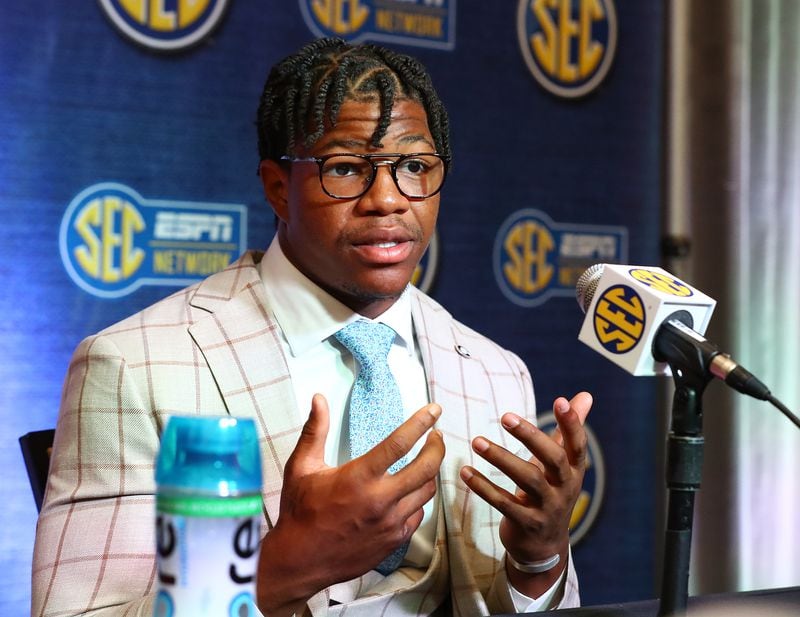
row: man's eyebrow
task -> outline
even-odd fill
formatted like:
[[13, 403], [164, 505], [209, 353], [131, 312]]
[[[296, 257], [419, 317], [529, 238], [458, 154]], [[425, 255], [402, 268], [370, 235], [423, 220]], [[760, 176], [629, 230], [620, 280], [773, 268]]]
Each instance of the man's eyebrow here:
[[324, 145], [322, 149], [327, 150], [333, 148], [340, 148], [344, 149], [355, 148], [363, 148], [367, 146], [367, 142], [361, 140], [355, 139], [334, 139]]
[[415, 135], [408, 135], [400, 137], [398, 141], [402, 144], [407, 144], [414, 143], [422, 141], [431, 147], [435, 149], [435, 145], [425, 136], [421, 134]]
[[[370, 145], [369, 142], [357, 139], [338, 138], [330, 141], [321, 146], [321, 150], [327, 151], [338, 150], [342, 150], [346, 151], [354, 148], [365, 149]], [[404, 135], [397, 140], [401, 144], [410, 144], [422, 142], [429, 146], [435, 150], [435, 145], [423, 134]]]

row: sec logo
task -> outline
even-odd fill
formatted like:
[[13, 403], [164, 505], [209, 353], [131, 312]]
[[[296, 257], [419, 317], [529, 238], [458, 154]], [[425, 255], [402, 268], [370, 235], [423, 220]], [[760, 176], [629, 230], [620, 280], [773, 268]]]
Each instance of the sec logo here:
[[229, 0], [100, 0], [100, 6], [112, 23], [121, 33], [135, 42], [151, 49], [160, 50], [177, 50], [186, 48], [202, 40], [221, 21]]
[[629, 274], [635, 279], [662, 293], [680, 297], [687, 297], [693, 295], [692, 289], [687, 285], [678, 279], [667, 274], [642, 268], [629, 270]]
[[626, 285], [614, 285], [605, 290], [595, 306], [593, 321], [596, 336], [601, 345], [608, 351], [615, 354], [621, 354], [626, 353], [633, 349], [642, 337], [645, 329], [645, 314], [644, 305], [640, 297], [634, 289]]
[[572, 98], [582, 96], [594, 90], [606, 76], [613, 61], [616, 47], [617, 27], [615, 7], [612, 0], [520, 0], [518, 5], [517, 24], [518, 40], [523, 57], [534, 78], [546, 89], [557, 96]]
[[495, 277], [504, 295], [515, 304], [526, 307], [534, 306], [542, 302], [556, 278], [557, 244], [553, 234], [551, 221], [536, 210], [524, 209], [510, 215], [503, 224], [496, 235], [493, 256]]
[[316, 26], [329, 36], [339, 36], [346, 37], [351, 36], [360, 31], [365, 25], [370, 15], [370, 6], [359, 0], [301, 0], [301, 10], [305, 10], [305, 14], [311, 16]]

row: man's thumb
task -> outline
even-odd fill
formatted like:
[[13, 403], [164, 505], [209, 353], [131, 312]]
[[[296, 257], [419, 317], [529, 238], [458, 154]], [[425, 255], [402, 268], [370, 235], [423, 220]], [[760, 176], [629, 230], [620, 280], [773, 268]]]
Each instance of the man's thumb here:
[[324, 463], [324, 455], [325, 443], [329, 428], [329, 410], [327, 401], [322, 394], [315, 394], [312, 399], [311, 409], [308, 419], [303, 427], [292, 457], [298, 462], [308, 461], [318, 464]]

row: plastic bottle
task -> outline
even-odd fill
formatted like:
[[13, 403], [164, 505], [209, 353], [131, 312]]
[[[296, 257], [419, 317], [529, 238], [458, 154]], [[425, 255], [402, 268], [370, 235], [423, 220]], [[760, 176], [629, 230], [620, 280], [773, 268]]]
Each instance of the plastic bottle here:
[[250, 617], [254, 615], [255, 575], [257, 566], [262, 506], [261, 490], [262, 476], [256, 429], [253, 420], [228, 417], [175, 417], [169, 419], [163, 434], [156, 469], [156, 528], [158, 593], [154, 605], [154, 617]]

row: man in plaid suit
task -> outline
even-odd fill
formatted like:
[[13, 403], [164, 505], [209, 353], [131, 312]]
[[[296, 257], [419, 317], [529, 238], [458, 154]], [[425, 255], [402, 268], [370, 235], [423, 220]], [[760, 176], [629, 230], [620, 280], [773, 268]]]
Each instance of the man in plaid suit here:
[[[156, 585], [154, 525], [154, 463], [164, 422], [172, 414], [224, 414], [255, 419], [262, 445], [265, 530], [257, 574], [257, 605], [264, 615], [363, 616], [482, 615], [578, 605], [577, 581], [569, 553], [568, 520], [583, 478], [587, 444], [582, 425], [592, 401], [587, 393], [554, 402], [559, 428], [552, 437], [537, 430], [530, 374], [517, 356], [456, 321], [438, 303], [408, 284], [434, 230], [440, 195], [450, 158], [447, 115], [423, 67], [413, 59], [379, 47], [322, 38], [272, 68], [258, 111], [261, 180], [277, 221], [277, 234], [266, 253], [247, 252], [232, 266], [83, 341], [74, 354], [65, 384], [47, 492], [38, 526], [33, 571], [32, 615], [150, 615]], [[357, 319], [386, 324], [396, 332], [387, 360], [402, 394], [405, 421], [366, 454], [351, 459], [346, 449], [346, 403], [359, 366], [334, 334]], [[374, 568], [401, 545], [405, 552], [399, 567], [383, 574]], [[386, 471], [401, 458], [409, 463], [394, 475]]]

